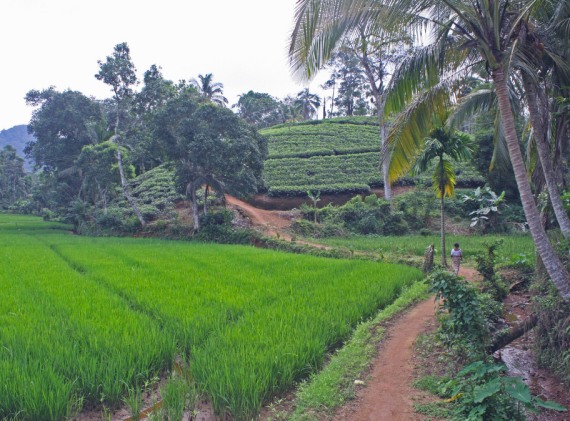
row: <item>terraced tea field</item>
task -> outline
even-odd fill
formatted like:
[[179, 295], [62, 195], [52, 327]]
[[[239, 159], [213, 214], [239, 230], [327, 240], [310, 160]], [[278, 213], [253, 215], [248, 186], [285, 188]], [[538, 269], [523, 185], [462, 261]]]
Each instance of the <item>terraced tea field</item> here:
[[403, 286], [418, 280], [422, 274], [409, 267], [359, 261], [337, 260], [281, 253], [249, 247], [124, 238], [90, 238], [71, 235], [64, 226], [46, 223], [37, 218], [0, 214], [0, 286], [2, 293], [0, 304], [0, 417], [29, 420], [65, 418], [83, 407], [118, 406], [129, 388], [169, 369], [177, 356], [184, 355], [189, 361], [192, 374], [200, 390], [210, 398], [217, 412], [227, 411], [237, 419], [247, 419], [257, 412], [265, 400], [321, 367], [327, 351], [340, 345], [358, 322], [394, 300]]
[[[324, 194], [366, 193], [373, 187], [380, 187], [384, 184], [380, 169], [380, 143], [378, 126], [375, 117], [342, 117], [323, 120], [281, 125], [259, 131], [268, 138], [268, 158], [265, 162], [264, 177], [268, 195], [277, 197], [290, 196], [306, 196], [308, 190], [319, 191]], [[485, 180], [470, 163], [463, 162], [455, 166], [458, 186], [471, 187], [483, 185]], [[407, 185], [411, 184], [422, 185], [431, 182], [431, 171], [413, 178], [407, 177], [398, 182]]]

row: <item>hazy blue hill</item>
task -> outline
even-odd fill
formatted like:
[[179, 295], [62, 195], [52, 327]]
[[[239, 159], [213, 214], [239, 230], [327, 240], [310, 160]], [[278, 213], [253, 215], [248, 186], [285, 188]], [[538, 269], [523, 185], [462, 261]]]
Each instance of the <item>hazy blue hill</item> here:
[[[13, 146], [16, 150], [19, 156], [25, 159], [24, 149], [27, 143], [34, 140], [34, 136], [27, 132], [27, 125], [18, 125], [11, 128], [4, 130], [0, 130], [0, 149], [3, 149], [7, 145]], [[27, 170], [31, 170], [31, 165], [26, 161], [25, 167]]]

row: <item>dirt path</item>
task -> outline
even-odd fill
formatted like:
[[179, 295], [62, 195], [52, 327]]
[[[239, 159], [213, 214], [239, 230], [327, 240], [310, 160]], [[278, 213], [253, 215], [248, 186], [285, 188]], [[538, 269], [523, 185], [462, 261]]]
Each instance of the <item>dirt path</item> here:
[[[373, 363], [371, 372], [365, 388], [361, 389], [358, 393], [356, 399], [338, 410], [335, 415], [334, 420], [339, 421], [404, 421], [420, 419], [414, 412], [414, 397], [418, 392], [412, 386], [414, 370], [414, 344], [419, 335], [432, 329], [436, 319], [435, 314], [436, 306], [433, 297], [418, 304], [399, 318], [388, 328], [387, 337], [382, 343], [378, 355]], [[461, 267], [459, 275], [473, 280], [478, 274], [474, 269]]]
[[262, 230], [267, 236], [274, 236], [278, 234], [282, 239], [290, 240], [291, 236], [284, 231], [291, 225], [291, 220], [288, 212], [263, 210], [252, 206], [247, 203], [227, 194], [226, 199], [227, 204], [234, 208], [243, 216], [247, 217], [250, 221], [253, 227], [256, 227]]
[[420, 303], [397, 320], [389, 329], [387, 338], [381, 346], [380, 352], [373, 364], [373, 368], [366, 386], [358, 394], [357, 399], [339, 410], [335, 415], [334, 419], [340, 421], [348, 420], [359, 421], [382, 421], [386, 420], [395, 421], [414, 420], [414, 413], [412, 397], [414, 392], [411, 385], [413, 372], [413, 345], [418, 335], [426, 330], [428, 323], [434, 320], [435, 304], [433, 299], [429, 299]]

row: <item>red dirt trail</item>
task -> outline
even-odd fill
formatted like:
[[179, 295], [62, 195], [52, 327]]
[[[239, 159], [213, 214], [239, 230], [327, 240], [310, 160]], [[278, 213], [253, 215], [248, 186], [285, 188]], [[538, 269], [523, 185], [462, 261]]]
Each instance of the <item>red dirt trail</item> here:
[[426, 325], [435, 318], [435, 304], [433, 299], [429, 299], [418, 304], [398, 319], [389, 329], [387, 338], [381, 346], [380, 352], [373, 364], [373, 368], [370, 379], [365, 388], [360, 390], [355, 401], [338, 410], [333, 420], [342, 421], [346, 420], [361, 421], [395, 421], [414, 420], [415, 418], [412, 398], [414, 391], [411, 385], [413, 378], [413, 345], [417, 337], [426, 330]]
[[265, 210], [253, 207], [247, 203], [227, 194], [226, 196], [226, 202], [228, 204], [250, 220], [252, 226], [260, 228], [267, 236], [274, 236], [278, 234], [282, 239], [290, 240], [291, 236], [283, 231], [290, 226], [291, 220], [285, 216], [286, 212]]

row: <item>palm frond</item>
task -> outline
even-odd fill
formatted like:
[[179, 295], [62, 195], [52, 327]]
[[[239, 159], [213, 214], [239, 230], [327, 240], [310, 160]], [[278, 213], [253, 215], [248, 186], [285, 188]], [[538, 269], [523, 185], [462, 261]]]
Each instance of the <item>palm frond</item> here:
[[436, 127], [445, 121], [451, 107], [451, 101], [449, 95], [449, 87], [445, 84], [441, 84], [415, 99], [406, 110], [398, 115], [388, 135], [386, 144], [387, 150], [382, 153], [391, 153], [391, 160], [389, 172], [389, 179], [393, 182], [409, 171], [415, 160], [418, 150], [422, 149], [425, 137]]
[[447, 128], [456, 128], [461, 126], [461, 124], [479, 113], [488, 111], [492, 109], [496, 106], [496, 97], [494, 89], [482, 88], [474, 91], [460, 99], [452, 114], [448, 117], [447, 124]]
[[436, 194], [438, 198], [445, 197], [450, 197], [454, 195], [456, 182], [455, 173], [453, 169], [452, 163], [446, 159], [442, 159], [435, 167], [434, 172], [432, 176], [432, 187]]

